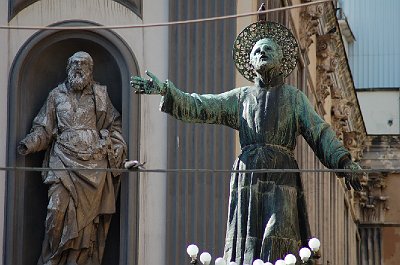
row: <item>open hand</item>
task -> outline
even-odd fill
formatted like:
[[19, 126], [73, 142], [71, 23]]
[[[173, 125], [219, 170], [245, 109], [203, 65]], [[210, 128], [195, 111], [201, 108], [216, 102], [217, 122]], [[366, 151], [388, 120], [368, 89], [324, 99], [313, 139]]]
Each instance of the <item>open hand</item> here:
[[158, 94], [165, 95], [166, 92], [165, 83], [160, 82], [160, 80], [152, 73], [146, 70], [146, 74], [150, 77], [150, 79], [146, 79], [139, 76], [132, 76], [131, 79], [130, 83], [136, 94]]
[[363, 177], [364, 173], [359, 171], [363, 169], [356, 163], [350, 160], [343, 166], [343, 169], [346, 169], [350, 171], [342, 173], [341, 172], [340, 177], [345, 177], [345, 183], [348, 190], [352, 189], [351, 188], [351, 187], [356, 191], [361, 191], [362, 189], [361, 182], [360, 184], [360, 179]]

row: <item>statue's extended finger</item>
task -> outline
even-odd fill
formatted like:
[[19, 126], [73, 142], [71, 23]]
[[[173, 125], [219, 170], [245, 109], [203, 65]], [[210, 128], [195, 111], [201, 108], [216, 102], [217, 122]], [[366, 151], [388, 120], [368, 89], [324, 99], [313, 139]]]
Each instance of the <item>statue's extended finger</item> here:
[[143, 89], [138, 89], [134, 91], [136, 95], [137, 94], [144, 94], [145, 92], [145, 90]]
[[136, 82], [138, 83], [143, 82], [141, 83], [145, 82], [145, 79], [141, 77], [137, 76], [135, 76], [131, 78], [131, 82]]
[[159, 79], [152, 73], [151, 72], [146, 70], [146, 73], [154, 82], [159, 83]]

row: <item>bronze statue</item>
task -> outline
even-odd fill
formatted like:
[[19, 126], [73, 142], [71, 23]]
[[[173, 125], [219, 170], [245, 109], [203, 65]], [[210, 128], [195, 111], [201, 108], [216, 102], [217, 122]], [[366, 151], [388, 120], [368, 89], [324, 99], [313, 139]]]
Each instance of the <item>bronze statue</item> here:
[[91, 169], [96, 168], [120, 168], [126, 156], [127, 147], [122, 135], [120, 114], [113, 106], [108, 95], [106, 87], [93, 82], [93, 60], [87, 52], [77, 52], [68, 59], [67, 70], [67, 79], [50, 92], [44, 105], [34, 120], [31, 132], [19, 143], [18, 152], [23, 155], [47, 149], [43, 166], [56, 169], [67, 169], [42, 172], [44, 183], [49, 185], [47, 215], [45, 223], [45, 236], [38, 265], [100, 265], [104, 251], [105, 243], [112, 215], [115, 211], [115, 204], [119, 183], [119, 173], [98, 171], [82, 171], [75, 168]]
[[[301, 133], [325, 167], [336, 169], [353, 169], [352, 173], [343, 174], [348, 188], [361, 189], [359, 180], [360, 174], [355, 171], [359, 166], [351, 160], [350, 153], [343, 146], [332, 129], [316, 112], [304, 93], [294, 87], [284, 84], [284, 79], [296, 67], [298, 47], [295, 38], [288, 29], [276, 22], [260, 21], [249, 26], [239, 34], [234, 45], [234, 59], [241, 74], [254, 83], [252, 86], [240, 87], [224, 93], [203, 95], [183, 93], [170, 81], [160, 82], [156, 76], [147, 71], [150, 81], [140, 77], [132, 77], [131, 84], [138, 94], [162, 94], [161, 110], [185, 122], [220, 124], [228, 126], [239, 131], [241, 153], [234, 164], [233, 170], [276, 169], [299, 169], [293, 154], [297, 136]], [[229, 207], [224, 257], [228, 261], [235, 261], [239, 264], [251, 264], [256, 259], [273, 262], [289, 253], [296, 254], [302, 245], [306, 245], [309, 235], [307, 213], [301, 181], [299, 173], [284, 172], [280, 173], [235, 173], [231, 174]]]

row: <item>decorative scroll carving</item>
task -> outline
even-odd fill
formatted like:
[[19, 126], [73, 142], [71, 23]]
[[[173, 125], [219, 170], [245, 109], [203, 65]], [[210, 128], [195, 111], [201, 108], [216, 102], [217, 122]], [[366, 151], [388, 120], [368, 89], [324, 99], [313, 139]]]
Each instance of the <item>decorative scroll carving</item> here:
[[[358, 208], [360, 215], [360, 221], [364, 223], [381, 223], [385, 222], [385, 213], [390, 210], [387, 202], [390, 198], [387, 193], [392, 191], [386, 191], [387, 183], [387, 176], [391, 176], [392, 173], [386, 172], [376, 172], [368, 174], [368, 178], [363, 185], [363, 193], [356, 193], [356, 197], [358, 204]], [[380, 135], [376, 136], [368, 136], [365, 140], [367, 148], [364, 150], [365, 155], [360, 165], [364, 168], [377, 168], [381, 169], [398, 168], [400, 165], [400, 160], [398, 159], [400, 155], [400, 137], [392, 135]]]
[[341, 99], [342, 97], [342, 93], [339, 87], [334, 84], [330, 87], [330, 92], [332, 100], [333, 99]]
[[[324, 15], [320, 20], [323, 24], [324, 31], [329, 33], [317, 37], [317, 53], [318, 59], [317, 63], [318, 71], [317, 82], [319, 81], [322, 86], [318, 89], [329, 89], [332, 104], [331, 111], [331, 123], [339, 138], [347, 142], [351, 150], [354, 159], [359, 160], [361, 157], [365, 146], [366, 134], [366, 130], [358, 103], [352, 78], [346, 56], [345, 49], [341, 40], [340, 29], [337, 23], [335, 9], [329, 7], [332, 5], [324, 5]], [[329, 74], [333, 83], [331, 84], [327, 77]], [[321, 93], [322, 97], [327, 93]]]
[[[318, 19], [322, 17], [324, 11], [323, 4], [318, 4], [316, 5], [311, 5], [306, 7], [305, 10], [300, 13], [301, 18], [300, 37], [300, 44], [302, 51], [306, 51], [313, 42], [311, 38], [313, 35], [317, 33], [319, 23]], [[304, 0], [303, 3], [306, 2], [312, 2], [309, 0]]]
[[362, 158], [364, 146], [364, 142], [361, 138], [361, 133], [357, 131], [352, 131], [348, 132], [343, 132], [343, 142], [345, 146], [350, 152], [352, 156], [353, 160], [358, 161]]
[[332, 113], [332, 127], [336, 133], [339, 139], [343, 140], [343, 133], [347, 131], [348, 131], [348, 116], [347, 114], [348, 108], [347, 104], [351, 104], [349, 102], [342, 99], [333, 99], [332, 102], [331, 115]]
[[335, 72], [336, 69], [338, 65], [338, 57], [335, 51], [336, 43], [336, 39], [334, 35], [332, 34], [324, 34], [326, 35], [321, 35], [317, 36], [317, 58], [318, 56], [317, 70], [320, 72], [331, 73]]
[[380, 173], [370, 173], [367, 178], [362, 181], [363, 191], [359, 192], [355, 192], [355, 197], [358, 201], [360, 216], [360, 221], [364, 223], [384, 222], [384, 217], [385, 211], [389, 210], [387, 205], [387, 201], [389, 197], [384, 194], [385, 189], [387, 185], [385, 179], [387, 175]]
[[334, 42], [335, 38], [330, 34], [323, 35], [317, 36], [317, 82], [316, 95], [318, 104], [321, 111], [324, 116], [325, 112], [324, 107], [325, 100], [331, 92], [334, 86], [334, 83], [332, 75], [335, 71], [337, 67], [337, 56], [335, 52], [333, 47], [335, 47]]
[[330, 92], [334, 84], [332, 76], [330, 74], [326, 74], [321, 76], [318, 81], [319, 81], [317, 85], [317, 95], [319, 99], [325, 99], [331, 94]]

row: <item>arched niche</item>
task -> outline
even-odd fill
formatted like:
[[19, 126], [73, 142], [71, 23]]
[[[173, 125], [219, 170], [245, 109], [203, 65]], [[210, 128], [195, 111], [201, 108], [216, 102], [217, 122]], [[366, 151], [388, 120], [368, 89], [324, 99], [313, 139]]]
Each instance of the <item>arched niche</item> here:
[[[16, 56], [12, 65], [10, 72], [8, 95], [8, 133], [7, 160], [8, 166], [25, 167], [41, 167], [44, 153], [37, 153], [23, 157], [16, 152], [16, 147], [19, 141], [29, 132], [34, 118], [44, 103], [50, 90], [65, 80], [67, 59], [74, 53], [78, 51], [87, 51], [94, 59], [94, 80], [108, 87], [108, 92], [114, 105], [122, 115], [124, 136], [129, 145], [129, 157], [138, 157], [139, 113], [140, 105], [139, 98], [130, 96], [129, 78], [131, 74], [138, 74], [139, 70], [134, 56], [128, 45], [116, 34], [107, 30], [52, 30], [40, 32], [34, 35], [25, 43]], [[47, 202], [47, 186], [42, 184], [41, 173], [37, 171], [20, 171], [8, 171], [6, 189], [6, 211], [4, 264], [23, 265], [35, 265], [40, 254], [41, 246], [44, 234], [44, 225]], [[117, 206], [118, 211], [113, 218], [106, 246], [103, 264], [134, 264], [136, 259], [136, 247], [138, 211], [137, 203], [138, 189], [138, 176], [134, 174], [123, 175]], [[93, 23], [82, 21], [67, 21], [54, 26], [93, 25]]]

